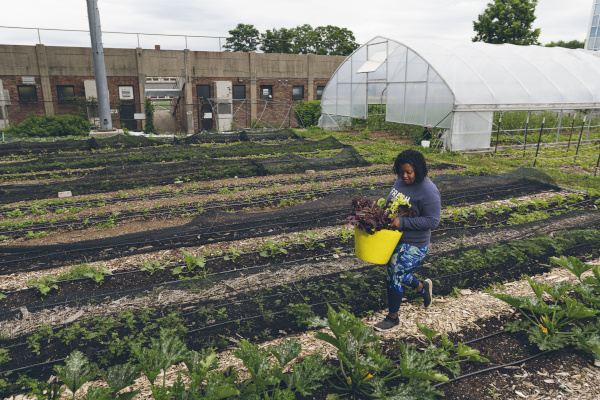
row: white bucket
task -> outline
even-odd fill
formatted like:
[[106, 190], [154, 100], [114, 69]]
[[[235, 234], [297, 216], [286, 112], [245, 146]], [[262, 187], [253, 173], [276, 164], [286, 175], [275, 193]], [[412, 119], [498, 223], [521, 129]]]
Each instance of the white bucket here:
[[430, 146], [430, 141], [426, 140], [422, 140], [421, 143], [422, 147], [427, 148], [431, 147]]

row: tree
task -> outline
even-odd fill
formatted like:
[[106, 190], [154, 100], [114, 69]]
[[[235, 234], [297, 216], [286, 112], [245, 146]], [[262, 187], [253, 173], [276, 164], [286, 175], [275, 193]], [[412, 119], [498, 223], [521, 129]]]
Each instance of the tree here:
[[144, 101], [145, 113], [145, 122], [143, 131], [147, 134], [151, 134], [155, 133], [154, 118], [154, 106], [150, 98], [146, 97]]
[[262, 43], [260, 49], [266, 53], [293, 53], [293, 41], [295, 34], [294, 30], [284, 28], [278, 29], [273, 28], [273, 30], [268, 30], [263, 34], [261, 34], [261, 39]]
[[478, 21], [473, 21], [474, 29], [477, 34], [472, 40], [475, 42], [479, 41], [496, 44], [505, 43], [524, 45], [538, 44], [538, 38], [540, 34], [540, 29], [532, 29], [532, 25], [535, 19], [534, 11], [538, 0], [494, 0], [494, 3], [489, 3], [483, 13], [478, 16]]
[[247, 52], [256, 51], [260, 41], [260, 32], [252, 25], [243, 24], [239, 23], [235, 29], [228, 31], [231, 36], [226, 39], [226, 43], [223, 47], [225, 51], [240, 52]]
[[346, 56], [350, 55], [358, 46], [352, 31], [345, 28], [340, 28], [332, 25], [328, 25], [325, 27], [318, 27], [314, 30], [319, 34], [321, 41], [318, 45], [316, 53], [317, 54], [339, 55]]
[[268, 30], [262, 34], [251, 25], [238, 24], [236, 28], [229, 31], [231, 36], [226, 39], [226, 43], [223, 47], [227, 51], [244, 52], [261, 50], [266, 53], [312, 54], [327, 55], [341, 55], [346, 56], [352, 53], [358, 46], [351, 30], [330, 25], [323, 27], [312, 28], [308, 23], [291, 29], [284, 28]]
[[552, 41], [551, 43], [545, 45], [545, 47], [563, 47], [567, 48], [572, 49], [584, 48], [584, 43], [583, 41], [573, 40], [566, 42], [565, 42], [561, 40], [557, 42]]
[[317, 50], [318, 43], [321, 39], [319, 33], [314, 30], [309, 24], [304, 24], [293, 29], [294, 33], [294, 40], [292, 50], [294, 54], [315, 54]]

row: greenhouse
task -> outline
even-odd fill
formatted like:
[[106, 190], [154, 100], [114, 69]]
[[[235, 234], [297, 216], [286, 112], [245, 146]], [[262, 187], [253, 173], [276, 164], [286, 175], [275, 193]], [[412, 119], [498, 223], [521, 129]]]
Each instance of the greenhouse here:
[[558, 47], [550, 48], [538, 46], [497, 45], [482, 43], [438, 43], [422, 40], [400, 42], [382, 37], [377, 37], [360, 47], [342, 63], [330, 80], [323, 93], [321, 127], [328, 129], [335, 129], [351, 123], [351, 118], [367, 119], [368, 105], [378, 104], [385, 107], [385, 121], [444, 129], [441, 137], [444, 147], [450, 150], [463, 150], [489, 148], [494, 127], [494, 113], [521, 110], [532, 111], [552, 110], [559, 112], [577, 110], [591, 112], [600, 109], [600, 57], [590, 51], [569, 49]]

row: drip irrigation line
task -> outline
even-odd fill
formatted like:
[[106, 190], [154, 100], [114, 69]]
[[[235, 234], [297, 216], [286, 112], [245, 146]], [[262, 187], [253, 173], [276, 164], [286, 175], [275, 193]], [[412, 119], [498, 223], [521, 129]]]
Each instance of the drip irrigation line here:
[[493, 337], [497, 336], [501, 334], [507, 333], [506, 331], [502, 330], [484, 336], [479, 338], [475, 339], [465, 342], [460, 342], [463, 344], [469, 344], [474, 343]]
[[[283, 225], [292, 227], [295, 225], [305, 224], [319, 218], [320, 215], [325, 214], [321, 217], [320, 225], [332, 219], [338, 219], [339, 210], [328, 210], [312, 212], [301, 215], [304, 219], [297, 220], [291, 223], [287, 222], [279, 222], [237, 229], [230, 229], [225, 232], [228, 234], [256, 230], [259, 228], [264, 231], [269, 228], [277, 228]], [[94, 250], [99, 250], [118, 247], [129, 247], [137, 245], [149, 246], [153, 243], [166, 240], [163, 238], [158, 238], [151, 241], [141, 241], [122, 243], [117, 246], [113, 245], [108, 245], [74, 249], [66, 250], [61, 250], [58, 254], [65, 254], [75, 252], [80, 252]], [[179, 242], [190, 237], [199, 237], [211, 233], [216, 233], [217, 235], [222, 232], [203, 232], [207, 229], [197, 228], [186, 234], [175, 235], [169, 239], [180, 239]], [[49, 256], [46, 253], [41, 255], [6, 261], [2, 263], [7, 264], [22, 261], [29, 261]], [[156, 251], [165, 248], [172, 248], [163, 246], [152, 251]], [[266, 232], [252, 237], [256, 237], [265, 236]], [[342, 220], [332, 224], [338, 225], [346, 220]], [[288, 231], [294, 231], [283, 229], [281, 233]], [[234, 239], [232, 234], [228, 239]], [[327, 215], [335, 212], [335, 215]], [[308, 226], [315, 226], [314, 224]]]
[[451, 379], [447, 382], [442, 382], [435, 385], [432, 387], [437, 388], [450, 383], [470, 377], [504, 368], [507, 367], [525, 363], [526, 362], [541, 356], [556, 351], [554, 350], [547, 350], [542, 352], [524, 359], [506, 364], [504, 364], [492, 367], [477, 371], [467, 374]]
[[[464, 227], [453, 227], [438, 229], [433, 229], [432, 232], [439, 232], [462, 229], [487, 228], [499, 224], [503, 224], [510, 220], [510, 216], [508, 219], [491, 223], [487, 223], [482, 225], [472, 225]], [[532, 210], [527, 209], [526, 212], [536, 211], [540, 211], [549, 212], [561, 209], [565, 209], [565, 212], [573, 211], [568, 209], [568, 207], [575, 207], [581, 205], [585, 203], [590, 203], [593, 199], [589, 199], [566, 205], [562, 205], [552, 208], [548, 208]], [[511, 207], [511, 214], [518, 215], [522, 215], [520, 211], [518, 211], [518, 206], [514, 206], [516, 207]]]
[[[349, 187], [337, 187], [318, 191], [304, 191], [293, 194], [287, 193], [277, 196], [272, 196], [267, 199], [255, 201], [249, 200], [221, 201], [206, 205], [198, 203], [196, 205], [184, 207], [178, 207], [174, 210], [166, 207], [161, 211], [131, 211], [119, 214], [115, 214], [67, 220], [62, 223], [51, 222], [43, 223], [36, 223], [29, 225], [9, 228], [0, 231], [0, 235], [8, 235], [28, 231], [57, 230], [64, 227], [70, 227], [74, 230], [80, 227], [89, 227], [95, 224], [100, 224], [110, 221], [119, 222], [131, 220], [165, 216], [176, 216], [191, 213], [196, 214], [201, 208], [205, 212], [209, 210], [230, 209], [228, 208], [237, 209], [249, 207], [258, 207], [266, 205], [272, 205], [278, 201], [292, 199], [307, 200], [307, 195], [311, 197], [309, 200], [313, 200], [317, 197], [322, 198], [322, 195], [326, 196], [351, 188]], [[360, 190], [366, 189], [377, 190], [389, 187], [384, 183], [378, 183], [374, 184], [363, 184], [353, 188]]]
[[[75, 250], [63, 250], [62, 252], [63, 254], [69, 252], [76, 251], [99, 250], [105, 248], [114, 248], [114, 245], [110, 246], [100, 246], [94, 247]], [[138, 244], [142, 244], [146, 245], [149, 244], [145, 241], [143, 242], [132, 242], [121, 244], [121, 246], [133, 246]], [[187, 235], [174, 236], [179, 239], [194, 236], [201, 232], [196, 231]], [[33, 256], [35, 257], [25, 258], [27, 259], [21, 258], [20, 261], [37, 259], [44, 256]], [[228, 232], [238, 232], [243, 230], [228, 230]], [[12, 260], [5, 263], [12, 263], [20, 260]], [[262, 227], [271, 227], [274, 225], [263, 225]], [[306, 221], [295, 222], [298, 224]], [[481, 225], [477, 225], [476, 227], [481, 227]], [[315, 212], [316, 215], [320, 212]], [[462, 227], [465, 228], [470, 228], [468, 227]], [[326, 193], [328, 191], [323, 191]]]
[[315, 196], [325, 195], [334, 193], [344, 189], [335, 189], [333, 190], [307, 191], [299, 192], [293, 195], [285, 194], [278, 196], [272, 196], [267, 199], [255, 201], [247, 200], [225, 201], [217, 202], [207, 205], [201, 204], [175, 209], [177, 210], [168, 210], [151, 212], [147, 211], [133, 211], [120, 214], [113, 214], [105, 216], [91, 216], [84, 219], [91, 222], [83, 222], [82, 219], [76, 220], [68, 220], [61, 224], [53, 223], [41, 223], [8, 229], [0, 231], [1, 234], [19, 233], [25, 231], [33, 231], [51, 229], [55, 229], [63, 227], [86, 227], [92, 225], [92, 223], [101, 223], [109, 221], [118, 222], [136, 219], [154, 217], [158, 217], [166, 215], [177, 215], [194, 212], [195, 214], [201, 208], [205, 212], [209, 210], [217, 210], [222, 209], [252, 207], [268, 205], [277, 201], [292, 199], [305, 199], [308, 194], [314, 199]]
[[[275, 293], [271, 295], [259, 295], [251, 298], [231, 301], [223, 303], [213, 304], [213, 308], [224, 307], [239, 303], [250, 302], [260, 298], [268, 298], [284, 296], [292, 294], [294, 292], [283, 292], [279, 293]], [[12, 349], [26, 345], [28, 342], [21, 342], [8, 346], [0, 347], [0, 350]], [[69, 326], [68, 324], [63, 324], [61, 325], [55, 325], [51, 331], [56, 332]], [[324, 256], [322, 255], [312, 257], [298, 260], [294, 263], [310, 260], [314, 258]], [[304, 301], [306, 303], [307, 303], [306, 299], [299, 288], [296, 285], [296, 289]], [[183, 317], [196, 313], [196, 311], [191, 311], [180, 314]], [[121, 323], [114, 326], [110, 329], [116, 329], [125, 326]], [[273, 265], [274, 267], [278, 267], [283, 271], [282, 264], [290, 264], [293, 262], [289, 262], [278, 265]], [[161, 318], [152, 318], [147, 320], [147, 322], [156, 322]], [[320, 287], [326, 287], [334, 285], [337, 282], [333, 282]], [[53, 306], [67, 303], [59, 302], [48, 306]], [[233, 291], [233, 294], [242, 293], [242, 290]], [[181, 282], [183, 281], [173, 281], [167, 283], [174, 283]], [[105, 295], [95, 297], [106, 297], [106, 293]], [[266, 264], [261, 267], [270, 266]], [[205, 301], [210, 301], [210, 299], [205, 299]], [[235, 321], [235, 320], [226, 321], [226, 322]], [[330, 253], [331, 255], [336, 253]], [[163, 284], [159, 284], [158, 286]]]
[[[472, 225], [459, 227], [455, 227], [439, 229], [433, 229], [432, 233], [465, 229], [472, 229], [484, 227], [485, 228], [496, 225], [501, 224], [509, 220], [509, 219], [505, 220], [492, 223], [485, 225]], [[594, 199], [590, 199], [567, 205], [568, 206], [575, 206], [590, 202]], [[566, 206], [558, 206], [558, 207], [548, 209], [540, 210], [541, 211], [552, 211]], [[124, 246], [130, 246], [138, 243], [127, 243], [129, 244], [124, 244]], [[88, 248], [79, 251], [91, 250], [96, 248]], [[7, 263], [15, 262], [21, 260], [15, 260], [13, 261], [7, 261]], [[28, 271], [43, 269], [45, 268], [39, 268], [37, 269], [31, 269]], [[530, 235], [528, 234], [521, 236], [524, 237]], [[146, 242], [142, 242], [142, 244], [147, 244]], [[38, 258], [41, 256], [37, 256], [33, 258]], [[194, 234], [186, 236], [194, 236]], [[238, 232], [236, 231], [228, 231], [231, 232]], [[79, 250], [71, 250], [73, 251], [77, 251]], [[166, 246], [170, 249], [171, 247]], [[158, 248], [154, 250], [159, 250]], [[567, 212], [570, 210], [566, 210]], [[0, 275], [2, 274], [0, 271]], [[514, 206], [513, 209], [514, 212]]]
[[[460, 275], [471, 272], [478, 272], [486, 269], [495, 268], [504, 264], [499, 263], [494, 265], [490, 265], [480, 269], [471, 269], [462, 271], [455, 273], [439, 276], [433, 278], [435, 279], [439, 279], [451, 277]], [[578, 247], [586, 246], [597, 243], [600, 244], [600, 241], [591, 241], [593, 242], [588, 242], [571, 246], [562, 250], [563, 253]], [[428, 263], [425, 265], [430, 265], [433, 263]], [[531, 259], [528, 260], [531, 261]]]
[[47, 365], [50, 365], [65, 361], [67, 358], [66, 356], [65, 358], [57, 359], [36, 364], [28, 366], [26, 366], [11, 370], [0, 371], [0, 376], [7, 374], [30, 369]]
[[[275, 264], [264, 264], [257, 266], [249, 267], [241, 269], [227, 271], [223, 271], [213, 274], [208, 275], [205, 279], [209, 279], [211, 277], [216, 277], [220, 275], [231, 274], [241, 274], [256, 269], [264, 269], [268, 267], [278, 268], [281, 270], [286, 270], [283, 267], [308, 261], [312, 261], [317, 258], [331, 256], [337, 254], [335, 251], [331, 253], [321, 254], [308, 257]], [[39, 309], [31, 312], [35, 312], [44, 309], [70, 303], [75, 301], [80, 302], [83, 300], [88, 301], [92, 301], [97, 298], [102, 298], [107, 296], [106, 292], [94, 296], [90, 296], [84, 299], [79, 298], [79, 299], [68, 301], [59, 301], [52, 303], [48, 302], [44, 302], [43, 306]], [[164, 282], [149, 286], [138, 287], [123, 291], [119, 296], [128, 295], [127, 292], [138, 292], [155, 289], [164, 286], [171, 285], [184, 282], [180, 280]], [[230, 305], [239, 301], [234, 301], [227, 303], [223, 303], [220, 305]], [[91, 278], [78, 278], [72, 281], [74, 281], [89, 279]], [[19, 309], [15, 308], [10, 310], [5, 310], [4, 312], [16, 311]], [[26, 291], [35, 290], [35, 288], [25, 289]], [[17, 291], [12, 292], [6, 292], [6, 294], [16, 293]], [[344, 249], [341, 251], [348, 251], [352, 248]], [[241, 292], [235, 290], [234, 294]], [[333, 239], [325, 239], [329, 241]], [[69, 281], [61, 281], [65, 283]], [[185, 282], [191, 282], [192, 280]], [[67, 326], [63, 324], [62, 326]]]
[[[436, 387], [475, 375], [491, 371], [508, 366], [522, 363], [551, 351], [547, 351], [519, 361], [512, 363], [486, 369], [469, 374], [464, 375], [453, 379], [448, 382], [443, 382], [435, 386]], [[263, 314], [227, 321], [221, 323], [186, 331], [188, 334], [205, 330], [233, 323], [233, 322], [250, 320], [259, 318], [263, 316]], [[345, 299], [345, 297], [340, 297], [330, 301], [308, 304], [301, 292], [294, 282], [294, 286], [304, 301], [304, 303], [312, 307], [319, 305], [335, 303], [340, 300]], [[479, 341], [504, 333], [504, 331], [499, 331], [471, 341], [463, 343], [467, 344]], [[32, 366], [22, 367], [14, 371], [33, 368], [37, 366], [64, 361], [64, 359], [61, 359], [39, 364]], [[218, 305], [219, 306], [225, 306], [237, 303], [252, 301], [259, 297], [258, 296], [251, 299], [246, 299]], [[282, 296], [290, 294], [289, 292], [287, 293], [282, 293], [266, 296], [260, 296], [261, 298]], [[279, 315], [286, 312], [285, 310], [279, 312], [271, 313], [271, 315]], [[577, 247], [597, 242], [592, 242], [574, 246], [572, 247]], [[371, 290], [357, 294], [371, 293]], [[5, 373], [11, 371], [2, 371], [0, 374]], [[438, 279], [442, 277], [436, 277], [433, 279]], [[193, 313], [193, 312], [184, 314], [187, 315]], [[17, 346], [10, 346], [9, 348]]]
[[[263, 188], [267, 189], [277, 184], [281, 185], [288, 184], [309, 183], [315, 181], [333, 181], [341, 179], [354, 177], [375, 176], [391, 174], [389, 170], [375, 170], [355, 173], [345, 173], [329, 177], [321, 175], [297, 179], [290, 179], [280, 180], [262, 183], [253, 183], [237, 185], [208, 189], [202, 189], [184, 192], [182, 191], [163, 193], [159, 193], [137, 196], [116, 197], [104, 199], [96, 199], [74, 203], [69, 203], [46, 206], [40, 206], [47, 210], [51, 210], [65, 208], [70, 208], [86, 206], [90, 204], [100, 204], [102, 203], [111, 204], [123, 202], [153, 200], [164, 198], [170, 198], [194, 195], [211, 194], [219, 193], [220, 190], [226, 189], [232, 192], [257, 188]], [[3, 215], [15, 210], [26, 211], [31, 210], [32, 206], [23, 206], [3, 210], [0, 215]]]

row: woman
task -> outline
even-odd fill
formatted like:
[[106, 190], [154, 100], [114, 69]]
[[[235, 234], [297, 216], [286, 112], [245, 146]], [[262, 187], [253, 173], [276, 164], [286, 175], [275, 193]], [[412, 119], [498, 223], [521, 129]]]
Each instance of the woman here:
[[412, 218], [404, 217], [394, 219], [390, 227], [404, 232], [387, 265], [387, 292], [389, 312], [384, 320], [375, 325], [375, 329], [379, 331], [387, 330], [399, 324], [398, 312], [403, 296], [402, 284], [415, 288], [423, 296], [425, 308], [431, 304], [432, 292], [432, 282], [428, 279], [420, 283], [412, 274], [425, 256], [429, 247], [431, 234], [431, 229], [439, 225], [441, 210], [441, 199], [439, 191], [433, 182], [427, 176], [428, 172], [424, 156], [418, 151], [409, 149], [402, 152], [396, 158], [393, 169], [394, 173], [398, 176], [387, 198], [388, 202], [402, 193], [408, 198], [411, 205], [416, 211], [416, 216]]

